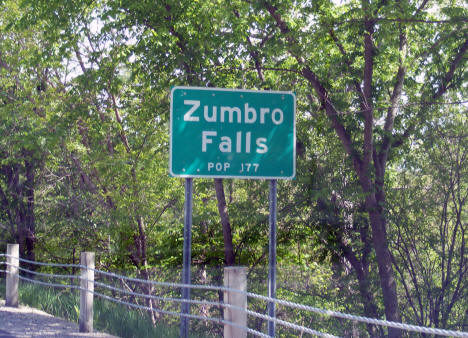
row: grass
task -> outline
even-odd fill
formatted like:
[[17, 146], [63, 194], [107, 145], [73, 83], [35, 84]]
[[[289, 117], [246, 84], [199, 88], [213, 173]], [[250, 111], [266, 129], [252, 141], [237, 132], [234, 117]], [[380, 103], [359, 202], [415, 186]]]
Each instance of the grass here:
[[5, 282], [5, 278], [0, 278], [0, 299], [5, 299], [5, 287], [6, 289]]
[[70, 289], [52, 289], [27, 283], [20, 282], [19, 291], [19, 297], [20, 303], [36, 308], [58, 317], [66, 319], [73, 322], [78, 322], [79, 314], [79, 298]]
[[[162, 322], [153, 327], [149, 316], [112, 302], [95, 298], [94, 303], [94, 327], [95, 331], [104, 332], [121, 337], [179, 337], [179, 325], [166, 325]], [[63, 318], [73, 322], [78, 323], [79, 313], [79, 293], [74, 290], [66, 289], [55, 289], [22, 282], [19, 287], [19, 293], [20, 303], [42, 310], [57, 317]], [[5, 280], [0, 278], [0, 298], [5, 298]], [[205, 336], [195, 333], [190, 337], [200, 337]]]
[[123, 337], [179, 337], [179, 330], [178, 326], [169, 326], [159, 323], [154, 327], [148, 315], [143, 315], [137, 311], [131, 311], [126, 307], [107, 301], [95, 300], [94, 304], [95, 318], [95, 325], [98, 331], [99, 330]]

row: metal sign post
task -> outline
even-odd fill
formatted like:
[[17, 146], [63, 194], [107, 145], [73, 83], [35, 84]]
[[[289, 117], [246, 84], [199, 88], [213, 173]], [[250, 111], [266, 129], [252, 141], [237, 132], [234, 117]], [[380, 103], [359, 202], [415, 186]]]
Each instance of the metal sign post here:
[[[171, 91], [169, 172], [171, 176], [186, 178], [185, 193], [185, 217], [182, 284], [190, 284], [191, 243], [193, 178], [224, 178], [265, 179], [270, 180], [270, 221], [268, 296], [272, 298], [276, 298], [276, 261], [277, 179], [294, 179], [296, 169], [296, 135], [295, 122], [296, 98], [294, 92], [278, 91], [261, 91], [238, 89], [195, 87], [174, 87]], [[188, 337], [189, 319], [183, 316], [190, 313], [190, 303], [181, 303], [181, 322], [180, 333], [181, 337]], [[275, 302], [268, 302], [268, 315], [275, 319]], [[270, 336], [275, 336], [275, 321], [268, 321], [268, 331]], [[190, 300], [190, 288], [182, 287], [182, 299]]]
[[[191, 237], [192, 217], [193, 195], [193, 179], [188, 177], [185, 181], [185, 210], [184, 233], [183, 260], [182, 280], [182, 284], [191, 284], [191, 273], [190, 269], [191, 265]], [[180, 332], [180, 336], [184, 338], [188, 338], [189, 326], [189, 318], [187, 317], [181, 316]], [[190, 314], [190, 303], [186, 302], [181, 302], [181, 314]], [[182, 288], [182, 300], [190, 300], [190, 288]]]
[[[268, 287], [268, 295], [271, 299], [276, 297], [276, 233], [277, 211], [277, 180], [270, 180], [269, 201], [269, 224], [270, 228], [269, 249], [269, 264]], [[268, 321], [268, 334], [271, 338], [275, 336], [275, 321]], [[268, 316], [275, 318], [275, 303], [271, 301], [268, 304]]]

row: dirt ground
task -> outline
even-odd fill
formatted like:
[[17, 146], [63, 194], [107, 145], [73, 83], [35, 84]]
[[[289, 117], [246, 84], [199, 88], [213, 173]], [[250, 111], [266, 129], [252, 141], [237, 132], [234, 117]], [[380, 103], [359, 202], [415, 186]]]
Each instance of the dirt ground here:
[[21, 306], [18, 308], [4, 307], [5, 301], [0, 299], [0, 338], [21, 337], [99, 337], [108, 338], [115, 337], [110, 335], [101, 333], [79, 333], [79, 328], [77, 324], [60, 319], [39, 310], [25, 306]]

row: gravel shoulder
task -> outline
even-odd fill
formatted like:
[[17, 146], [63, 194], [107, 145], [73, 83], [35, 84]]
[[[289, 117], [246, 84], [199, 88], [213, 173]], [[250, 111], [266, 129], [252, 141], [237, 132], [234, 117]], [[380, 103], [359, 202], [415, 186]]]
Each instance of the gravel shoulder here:
[[75, 323], [69, 322], [65, 320], [54, 317], [46, 312], [25, 306], [21, 306], [18, 308], [4, 307], [5, 301], [0, 299], [0, 338], [21, 337], [101, 337], [110, 338], [115, 336], [103, 333], [79, 333], [79, 326]]

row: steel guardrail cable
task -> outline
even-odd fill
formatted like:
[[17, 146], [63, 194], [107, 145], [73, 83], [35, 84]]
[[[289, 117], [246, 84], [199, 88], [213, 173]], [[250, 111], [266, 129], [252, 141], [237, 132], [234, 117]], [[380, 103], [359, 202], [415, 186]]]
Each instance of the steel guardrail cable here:
[[[7, 263], [7, 262], [2, 260], [1, 262], [0, 260], [0, 266], [6, 265]], [[7, 270], [6, 269], [2, 269], [1, 268], [0, 273], [7, 273]], [[0, 257], [4, 257], [5, 256], [4, 254], [0, 254]]]
[[[0, 266], [5, 265], [7, 265], [7, 262], [3, 260], [0, 261]], [[1, 269], [3, 270], [0, 270], [0, 273], [4, 273], [6, 274], [9, 272], [5, 269]], [[0, 257], [6, 257], [6, 255], [4, 254], [0, 254]]]
[[[115, 291], [142, 298], [156, 299], [166, 301], [179, 302], [183, 302], [201, 305], [219, 306], [228, 308], [239, 311], [243, 311], [252, 316], [276, 322], [277, 324], [307, 333], [322, 337], [336, 337], [336, 336], [324, 333], [302, 326], [285, 321], [229, 304], [218, 302], [180, 299], [176, 298], [168, 298], [149, 295], [132, 292], [114, 287], [100, 282], [94, 281], [94, 284]], [[20, 275], [20, 279], [33, 283], [51, 287], [70, 288], [92, 293], [97, 296], [108, 300], [136, 308], [142, 308], [146, 310], [153, 311], [164, 314], [170, 315], [187, 316], [181, 313], [159, 309], [150, 308], [116, 299], [98, 292], [85, 289], [75, 285], [51, 283], [30, 279]], [[265, 335], [257, 331], [217, 318], [192, 315], [186, 315], [192, 318], [197, 319], [214, 321], [220, 323], [235, 326], [245, 330], [248, 332], [256, 335], [268, 337], [268, 335]], [[58, 275], [38, 273], [21, 267], [20, 270], [41, 276], [65, 278], [75, 277], [86, 281], [93, 282], [92, 280], [84, 279], [74, 275]]]
[[402, 329], [408, 331], [433, 334], [446, 336], [461, 337], [468, 337], [468, 332], [465, 332], [426, 327], [383, 320], [348, 314], [331, 310], [327, 310], [291, 302], [272, 298], [247, 292], [247, 296], [271, 302], [272, 301], [277, 304], [292, 307], [298, 309], [339, 318], [371, 324]]
[[197, 304], [201, 305], [222, 306], [222, 303], [219, 302], [203, 301], [188, 299], [165, 297], [151, 295], [140, 293], [130, 291], [119, 288], [103, 283], [95, 281], [94, 284], [101, 287], [114, 291], [126, 294], [131, 296], [148, 299], [164, 301], [172, 302], [187, 303]]
[[[62, 278], [76, 279], [80, 279], [81, 277], [78, 275], [70, 275], [56, 274], [42, 273], [30, 270], [25, 268], [19, 267], [18, 268], [19, 270], [25, 272], [35, 275], [43, 277]], [[11, 265], [9, 264], [7, 263], [7, 265]]]
[[[121, 289], [112, 287], [102, 283], [96, 282], [99, 285], [118, 292], [121, 292], [138, 297], [153, 299], [196, 304], [227, 307], [246, 312], [250, 315], [271, 321], [277, 322], [278, 324], [289, 327], [293, 329], [320, 336], [329, 337], [334, 337], [334, 336], [321, 333], [311, 329], [288, 322], [284, 321], [255, 312], [223, 303], [203, 301], [189, 300], [173, 298], [167, 298], [142, 294], [136, 293]], [[416, 327], [411, 325], [398, 323], [400, 327], [406, 329], [411, 327], [415, 332], [415, 328], [421, 332], [445, 335], [452, 335], [456, 337], [465, 337], [462, 332], [460, 336], [456, 331], [452, 331], [437, 329]], [[299, 304], [275, 299], [251, 293], [245, 293], [246, 295], [251, 297], [269, 301], [273, 300], [280, 305], [293, 306], [299, 309], [316, 312], [317, 309]], [[357, 318], [371, 320], [369, 323], [380, 325], [383, 321], [386, 325], [393, 322], [378, 320], [373, 320], [369, 318], [339, 313], [340, 314], [345, 316], [344, 319], [354, 320]], [[230, 291], [239, 292], [239, 290], [220, 287], [202, 286], [205, 289], [224, 289], [224, 291]], [[331, 315], [336, 314], [329, 310], [324, 310], [318, 309], [320, 314], [327, 314]], [[168, 286], [184, 287], [184, 284], [172, 283], [164, 283], [165, 287], [168, 284], [174, 284]], [[198, 285], [191, 285], [192, 288], [198, 288]]]
[[[194, 319], [205, 320], [213, 321], [221, 324], [231, 325], [239, 328], [245, 330], [250, 333], [262, 337], [270, 337], [260, 332], [237, 324], [223, 319], [186, 314], [147, 307], [123, 301], [114, 298], [103, 294], [98, 292], [88, 290], [79, 286], [53, 283], [49, 283], [32, 279], [19, 275], [19, 279], [36, 284], [51, 287], [65, 288], [69, 288], [87, 292], [91, 292], [92, 294], [104, 299], [132, 307], [160, 313], [169, 315], [173, 315], [182, 316]], [[91, 282], [93, 282], [89, 280], [83, 279]]]
[[[58, 267], [63, 267], [82, 268], [86, 268], [85, 266], [78, 264], [68, 264], [50, 263], [46, 263], [35, 261], [30, 260], [22, 258], [19, 258], [19, 261], [35, 265], [43, 266]], [[16, 258], [12, 256], [7, 254], [4, 254], [5, 257], [7, 257]]]
[[323, 315], [371, 324], [382, 326], [392, 327], [414, 332], [434, 334], [446, 336], [461, 337], [468, 337], [468, 333], [465, 332], [426, 327], [389, 321], [348, 314], [336, 311], [327, 310], [283, 300], [260, 295], [235, 289], [232, 289], [220, 286], [199, 285], [161, 282], [151, 281], [117, 275], [112, 273], [106, 272], [96, 269], [90, 269], [97, 273], [98, 273], [112, 277], [121, 278], [131, 281], [150, 284], [156, 286], [210, 290], [229, 292], [233, 292], [245, 295], [249, 297], [271, 302], [275, 302], [277, 304]]
[[[223, 321], [217, 318], [204, 317], [193, 315], [184, 314], [176, 312], [159, 309], [152, 308], [136, 304], [123, 301], [103, 294], [98, 292], [89, 290], [81, 287], [80, 286], [59, 284], [54, 283], [50, 283], [34, 280], [23, 276], [19, 276], [20, 279], [35, 284], [51, 287], [66, 288], [70, 288], [91, 293], [96, 296], [104, 299], [135, 308], [147, 310], [169, 315], [185, 316], [196, 319], [209, 320], [219, 322]], [[230, 322], [224, 321], [227, 324], [231, 324], [247, 330], [251, 330]]]
[[168, 315], [172, 315], [185, 317], [195, 319], [212, 321], [221, 324], [231, 325], [242, 329], [248, 332], [256, 335], [262, 337], [266, 337], [271, 338], [265, 334], [255, 330], [237, 324], [223, 319], [218, 318], [201, 316], [190, 314], [185, 314], [183, 313], [158, 309], [127, 302], [120, 300], [114, 298], [94, 291], [93, 294], [97, 296], [120, 304], [129, 306], [135, 308], [156, 312]]
[[163, 297], [137, 293], [122, 289], [107, 285], [106, 283], [95, 282], [95, 286], [96, 285], [118, 292], [124, 293], [128, 295], [148, 299], [152, 299], [164, 301], [195, 304], [200, 305], [220, 306], [222, 307], [245, 312], [250, 315], [259, 318], [265, 319], [269, 321], [273, 321], [281, 325], [300, 331], [323, 337], [337, 337], [332, 335], [323, 333], [306, 327], [285, 321], [243, 308], [222, 302], [214, 302], [208, 301], [187, 299], [177, 298]]
[[[161, 282], [151, 281], [128, 277], [112, 273], [86, 267], [82, 265], [74, 264], [65, 264], [45, 263], [35, 262], [20, 258], [20, 261], [39, 265], [61, 267], [72, 267], [92, 270], [97, 273], [107, 276], [135, 282], [150, 284], [156, 286], [179, 288], [186, 288], [208, 290], [213, 290], [227, 292], [234, 292], [246, 295], [248, 297], [259, 299], [269, 302], [273, 302], [277, 304], [324, 315], [376, 325], [398, 328], [408, 331], [457, 337], [468, 337], [468, 333], [464, 332], [426, 327], [383, 320], [353, 315], [335, 311], [322, 309], [310, 306], [260, 295], [252, 293], [220, 286], [200, 285]], [[5, 254], [1, 254], [5, 257], [12, 257]]]
[[76, 285], [64, 284], [50, 283], [36, 280], [32, 279], [19, 275], [19, 279], [29, 282], [34, 283], [32, 284], [37, 284], [45, 286], [63, 288], [68, 288], [85, 291], [87, 290], [81, 287]]
[[100, 298], [106, 299], [110, 301], [135, 308], [156, 312], [168, 315], [173, 315], [186, 317], [194, 319], [205, 320], [213, 321], [221, 324], [231, 325], [242, 329], [248, 332], [256, 335], [262, 337], [269, 337], [269, 336], [257, 331], [220, 318], [207, 317], [195, 315], [187, 314], [159, 309], [152, 308], [140, 305], [119, 300], [109, 296], [103, 294], [98, 292], [88, 290], [79, 286], [72, 285], [68, 285], [52, 283], [48, 283], [27, 278], [23, 276], [19, 276], [21, 280], [24, 280], [32, 283], [50, 287], [69, 288], [89, 292], [96, 296]]

